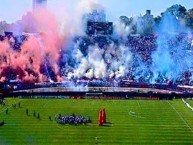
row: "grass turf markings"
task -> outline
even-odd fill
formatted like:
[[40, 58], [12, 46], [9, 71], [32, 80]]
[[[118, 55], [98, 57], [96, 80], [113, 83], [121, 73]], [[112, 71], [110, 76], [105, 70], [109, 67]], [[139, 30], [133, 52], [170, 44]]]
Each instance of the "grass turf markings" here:
[[[55, 121], [51, 122], [46, 117], [41, 121], [37, 121], [30, 117], [25, 120], [24, 114], [20, 115], [22, 110], [18, 109], [14, 110], [15, 116], [7, 116], [6, 120], [11, 125], [3, 126], [0, 139], [5, 140], [7, 139], [9, 144], [27, 144], [26, 140], [29, 135], [33, 138], [36, 144], [84, 144], [95, 144], [95, 137], [98, 137], [98, 144], [104, 145], [113, 144], [184, 144], [193, 144], [193, 134], [189, 130], [184, 122], [181, 121], [178, 114], [176, 114], [169, 104], [165, 101], [139, 101], [141, 108], [137, 105], [139, 103], [135, 100], [104, 101], [98, 100], [80, 100], [76, 101], [66, 100], [37, 100], [33, 100], [27, 100], [22, 107], [33, 106], [34, 110], [37, 106], [37, 110], [41, 112], [39, 113], [48, 117], [49, 114], [53, 116], [61, 110], [61, 113], [70, 114], [74, 112], [78, 114], [89, 114], [94, 120], [93, 124], [86, 126], [76, 126], [70, 125], [60, 126], [56, 127], [57, 123]], [[109, 121], [113, 123], [111, 127], [97, 127], [98, 109], [102, 107], [106, 108]], [[187, 117], [191, 117], [191, 115], [185, 116], [180, 109], [189, 113], [188, 109], [182, 105], [181, 100], [177, 100], [177, 104], [182, 108], [175, 106], [178, 111], [183, 115], [184, 119]], [[128, 112], [131, 110], [140, 115], [145, 116], [145, 118], [141, 119], [133, 117], [129, 117]], [[15, 124], [9, 121], [12, 118], [17, 121]], [[49, 102], [43, 109], [43, 105], [49, 101]], [[11, 104], [15, 100], [10, 100]], [[19, 134], [21, 136], [15, 136], [15, 134]], [[190, 126], [193, 124], [188, 122]], [[172, 101], [169, 102], [174, 105]]]
[[182, 121], [183, 121], [187, 128], [189, 128], [189, 129], [193, 134], [193, 130], [186, 121], [183, 117], [172, 104], [168, 101], [167, 102], [171, 107], [178, 115]]
[[128, 114], [133, 117], [140, 118], [145, 118], [145, 117], [137, 115], [135, 112], [132, 111], [131, 110]]

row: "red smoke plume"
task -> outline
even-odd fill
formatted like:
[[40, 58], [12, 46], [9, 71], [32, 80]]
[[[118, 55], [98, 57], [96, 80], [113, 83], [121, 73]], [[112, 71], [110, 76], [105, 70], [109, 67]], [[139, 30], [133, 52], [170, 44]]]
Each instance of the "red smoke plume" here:
[[[48, 10], [42, 9], [37, 9], [32, 15], [28, 15], [28, 18], [23, 20], [20, 27], [25, 27], [29, 22], [32, 27], [28, 27], [27, 32], [37, 32], [34, 34], [28, 34], [27, 42], [26, 40], [21, 47], [20, 51], [13, 50], [14, 40], [12, 43], [13, 38], [11, 39], [5, 39], [4, 41], [0, 41], [0, 81], [4, 81], [7, 79], [18, 79], [24, 81], [45, 81], [45, 79], [48, 79], [47, 74], [41, 72], [41, 66], [44, 66], [48, 64], [55, 74], [57, 75], [59, 69], [57, 64], [60, 54], [60, 50], [64, 44], [64, 40], [58, 31], [58, 25], [55, 18], [53, 14], [51, 14]], [[28, 22], [24, 21], [28, 19]]]

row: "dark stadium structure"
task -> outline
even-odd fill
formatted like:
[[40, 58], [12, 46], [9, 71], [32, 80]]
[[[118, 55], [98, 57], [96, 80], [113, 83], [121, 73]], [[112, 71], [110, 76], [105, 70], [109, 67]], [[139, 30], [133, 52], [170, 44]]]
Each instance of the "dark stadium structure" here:
[[[170, 85], [164, 84], [146, 84], [127, 81], [125, 80], [117, 84], [121, 86], [112, 87], [114, 86], [107, 86], [108, 82], [106, 85], [101, 81], [84, 81], [85, 86], [79, 84], [84, 80], [76, 82], [78, 83], [72, 82], [65, 82], [65, 84], [61, 83], [46, 83], [30, 84], [12, 81], [13, 82], [1, 83], [2, 93], [0, 94], [1, 98], [8, 97], [31, 98], [71, 98], [76, 99], [78, 98], [83, 99], [87, 98], [88, 99], [141, 99], [156, 100], [165, 99], [184, 98], [193, 97], [192, 89], [185, 86]], [[69, 84], [73, 84], [75, 86], [70, 86]]]
[[186, 98], [193, 97], [193, 94], [188, 94], [176, 92], [169, 92], [171, 91], [161, 93], [154, 90], [149, 89], [149, 91], [147, 92], [139, 92], [139, 89], [138, 89], [134, 91], [127, 92], [123, 91], [98, 91], [94, 92], [86, 91], [67, 91], [62, 92], [58, 91], [54, 92], [47, 92], [43, 90], [44, 91], [37, 92], [36, 89], [34, 89], [28, 92], [24, 91], [16, 92], [9, 91], [11, 92], [4, 92], [4, 94], [2, 94], [2, 98], [4, 98], [6, 96], [12, 97], [29, 98], [59, 98], [84, 99], [138, 99], [157, 100], [167, 99], [171, 100], [175, 98]]

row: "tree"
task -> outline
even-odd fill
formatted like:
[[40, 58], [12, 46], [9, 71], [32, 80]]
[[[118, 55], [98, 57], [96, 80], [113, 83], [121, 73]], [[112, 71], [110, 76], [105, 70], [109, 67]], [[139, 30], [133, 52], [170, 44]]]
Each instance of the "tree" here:
[[120, 16], [120, 18], [119, 19], [121, 24], [124, 24], [124, 29], [127, 31], [129, 31], [129, 34], [135, 34], [137, 29], [137, 24], [135, 20], [136, 19], [132, 17], [128, 18], [127, 16]]
[[186, 14], [184, 20], [185, 20], [186, 26], [187, 26], [192, 29], [193, 29], [193, 8], [191, 9], [189, 9]]
[[162, 19], [162, 17], [160, 16], [158, 16], [154, 18], [155, 24], [157, 27], [159, 25]]
[[155, 18], [154, 17], [155, 23], [155, 28], [159, 30], [159, 32], [161, 28], [162, 30], [160, 31], [164, 31], [167, 32], [169, 27], [171, 29], [168, 31], [181, 32], [182, 32], [187, 29], [185, 27], [186, 25], [185, 18], [187, 14], [187, 11], [185, 7], [181, 5], [176, 4], [174, 5], [173, 5], [165, 10], [165, 11], [161, 13], [161, 16], [159, 16]]
[[166, 12], [168, 12], [172, 15], [176, 16], [177, 19], [184, 18], [185, 14], [186, 16], [186, 11], [187, 11], [185, 7], [181, 5], [176, 4], [174, 5], [170, 6], [172, 7], [167, 8]]
[[119, 18], [121, 22], [125, 24], [125, 25], [129, 25], [130, 21], [128, 17], [126, 16], [120, 16], [120, 18]]

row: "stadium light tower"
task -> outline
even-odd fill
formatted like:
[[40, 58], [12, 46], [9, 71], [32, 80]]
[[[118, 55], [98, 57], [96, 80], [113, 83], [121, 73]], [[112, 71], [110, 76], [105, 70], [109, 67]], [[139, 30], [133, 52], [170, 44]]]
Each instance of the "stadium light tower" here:
[[33, 10], [37, 9], [38, 8], [46, 8], [47, 6], [47, 0], [33, 0]]

